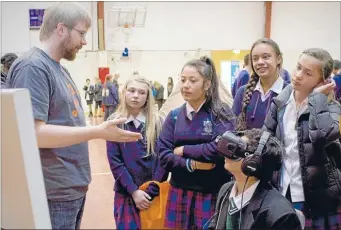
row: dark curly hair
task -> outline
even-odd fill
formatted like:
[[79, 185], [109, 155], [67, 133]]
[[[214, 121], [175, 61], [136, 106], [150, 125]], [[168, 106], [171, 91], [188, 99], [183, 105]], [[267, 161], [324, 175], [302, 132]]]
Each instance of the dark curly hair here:
[[5, 55], [1, 57], [1, 63], [4, 67], [5, 68], [8, 70], [9, 70], [14, 61], [19, 57], [16, 54], [12, 53], [9, 53], [5, 54]]
[[[277, 171], [281, 168], [282, 164], [282, 157], [284, 150], [279, 140], [275, 136], [270, 136], [263, 150], [262, 157], [262, 166], [259, 175], [256, 176], [263, 181], [269, 181], [275, 171]], [[261, 129], [250, 129], [252, 130], [237, 131], [237, 136], [243, 136], [247, 137], [248, 141], [247, 149], [250, 153], [254, 153], [258, 146], [261, 137], [264, 131]]]

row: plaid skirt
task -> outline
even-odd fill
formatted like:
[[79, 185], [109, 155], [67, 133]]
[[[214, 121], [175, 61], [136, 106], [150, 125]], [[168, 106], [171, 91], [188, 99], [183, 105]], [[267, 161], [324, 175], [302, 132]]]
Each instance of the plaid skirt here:
[[136, 206], [132, 198], [132, 197], [115, 192], [114, 199], [114, 217], [116, 225], [116, 229], [120, 229], [124, 230], [129, 229], [141, 229], [139, 210]]
[[[336, 211], [332, 213], [328, 213], [324, 216], [314, 216], [310, 219], [306, 218], [305, 221], [305, 229], [318, 230], [341, 230], [341, 205]], [[301, 211], [306, 217], [305, 211], [305, 207], [304, 202], [296, 202], [292, 204], [294, 208]]]
[[[169, 192], [166, 210], [165, 228], [178, 229], [203, 229], [203, 227], [206, 223], [211, 217], [214, 213], [217, 196], [217, 194], [203, 193], [172, 187]], [[208, 223], [205, 227], [205, 229], [208, 229]]]

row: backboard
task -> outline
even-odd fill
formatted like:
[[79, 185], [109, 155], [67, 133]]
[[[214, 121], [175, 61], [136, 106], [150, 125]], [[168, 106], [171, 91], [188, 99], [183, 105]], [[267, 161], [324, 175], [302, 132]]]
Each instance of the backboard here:
[[117, 7], [112, 7], [109, 11], [108, 20], [108, 24], [109, 28], [122, 27], [126, 25], [132, 26], [135, 27], [144, 27], [146, 19], [147, 9], [146, 7], [136, 6], [115, 6]]

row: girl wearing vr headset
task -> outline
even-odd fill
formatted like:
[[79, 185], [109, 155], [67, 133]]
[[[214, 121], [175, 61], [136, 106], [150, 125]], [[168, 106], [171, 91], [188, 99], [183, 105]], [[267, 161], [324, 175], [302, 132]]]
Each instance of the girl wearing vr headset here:
[[283, 149], [279, 141], [268, 133], [258, 129], [249, 130], [236, 132], [226, 132], [218, 140], [218, 150], [221, 155], [225, 157], [225, 169], [232, 173], [235, 177], [235, 181], [227, 183], [220, 189], [217, 201], [216, 212], [212, 217], [209, 225], [209, 229], [293, 229], [302, 229], [301, 224], [295, 211], [288, 200], [268, 183], [274, 171], [278, 170], [281, 166], [282, 153]]
[[277, 43], [270, 39], [266, 38], [262, 38], [255, 42], [252, 47], [250, 53], [250, 57], [252, 72], [249, 82], [238, 90], [234, 99], [233, 106], [233, 111], [238, 118], [237, 121], [237, 130], [242, 130], [254, 128], [262, 128], [267, 113], [269, 109], [272, 98], [276, 97], [288, 83], [286, 83], [280, 75], [280, 71], [282, 68], [282, 55]]
[[225, 183], [231, 180], [231, 175], [224, 170], [224, 159], [217, 153], [215, 140], [217, 136], [222, 134], [227, 130], [234, 130], [234, 123], [233, 114], [229, 106], [223, 103], [220, 99], [218, 91], [219, 83], [214, 64], [211, 59], [204, 57], [198, 60], [193, 60], [186, 63], [181, 72], [180, 81], [180, 85], [181, 93], [186, 103], [182, 106], [170, 112], [165, 120], [160, 136], [158, 145], [161, 165], [167, 170], [171, 172], [170, 189], [167, 202], [165, 228], [178, 229], [201, 229], [204, 224], [214, 212], [216, 197], [221, 186]]
[[273, 183], [288, 200], [292, 202], [293, 206], [303, 212], [306, 218], [305, 227], [309, 229], [341, 229], [341, 186], [340, 159], [341, 153], [338, 138], [340, 137], [339, 122], [341, 111], [341, 107], [333, 98], [333, 92], [335, 84], [330, 78], [333, 67], [333, 59], [327, 51], [317, 48], [311, 48], [303, 51], [298, 60], [297, 66], [292, 76], [292, 85], [286, 87], [272, 103], [264, 124], [264, 129], [276, 136], [282, 143], [285, 150], [284, 159], [281, 170], [274, 175]]

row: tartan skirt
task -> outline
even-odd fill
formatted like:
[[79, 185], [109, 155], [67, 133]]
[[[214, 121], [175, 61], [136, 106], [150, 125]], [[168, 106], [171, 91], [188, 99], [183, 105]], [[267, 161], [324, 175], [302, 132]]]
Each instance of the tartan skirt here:
[[165, 227], [173, 229], [203, 229], [203, 226], [206, 224], [205, 229], [208, 229], [208, 224], [205, 223], [211, 218], [214, 214], [217, 196], [217, 194], [195, 192], [190, 190], [185, 190], [171, 186], [168, 197], [166, 208]]
[[[310, 218], [306, 217], [305, 221], [305, 229], [314, 230], [341, 230], [341, 206], [334, 212], [328, 213], [324, 216], [314, 216]], [[305, 207], [304, 202], [296, 202], [292, 204], [294, 208], [301, 211], [306, 216], [307, 216], [305, 212]]]
[[133, 201], [132, 197], [115, 192], [114, 199], [114, 217], [116, 225], [116, 229], [120, 229], [124, 230], [129, 229], [141, 229], [139, 210], [136, 206], [134, 201]]

